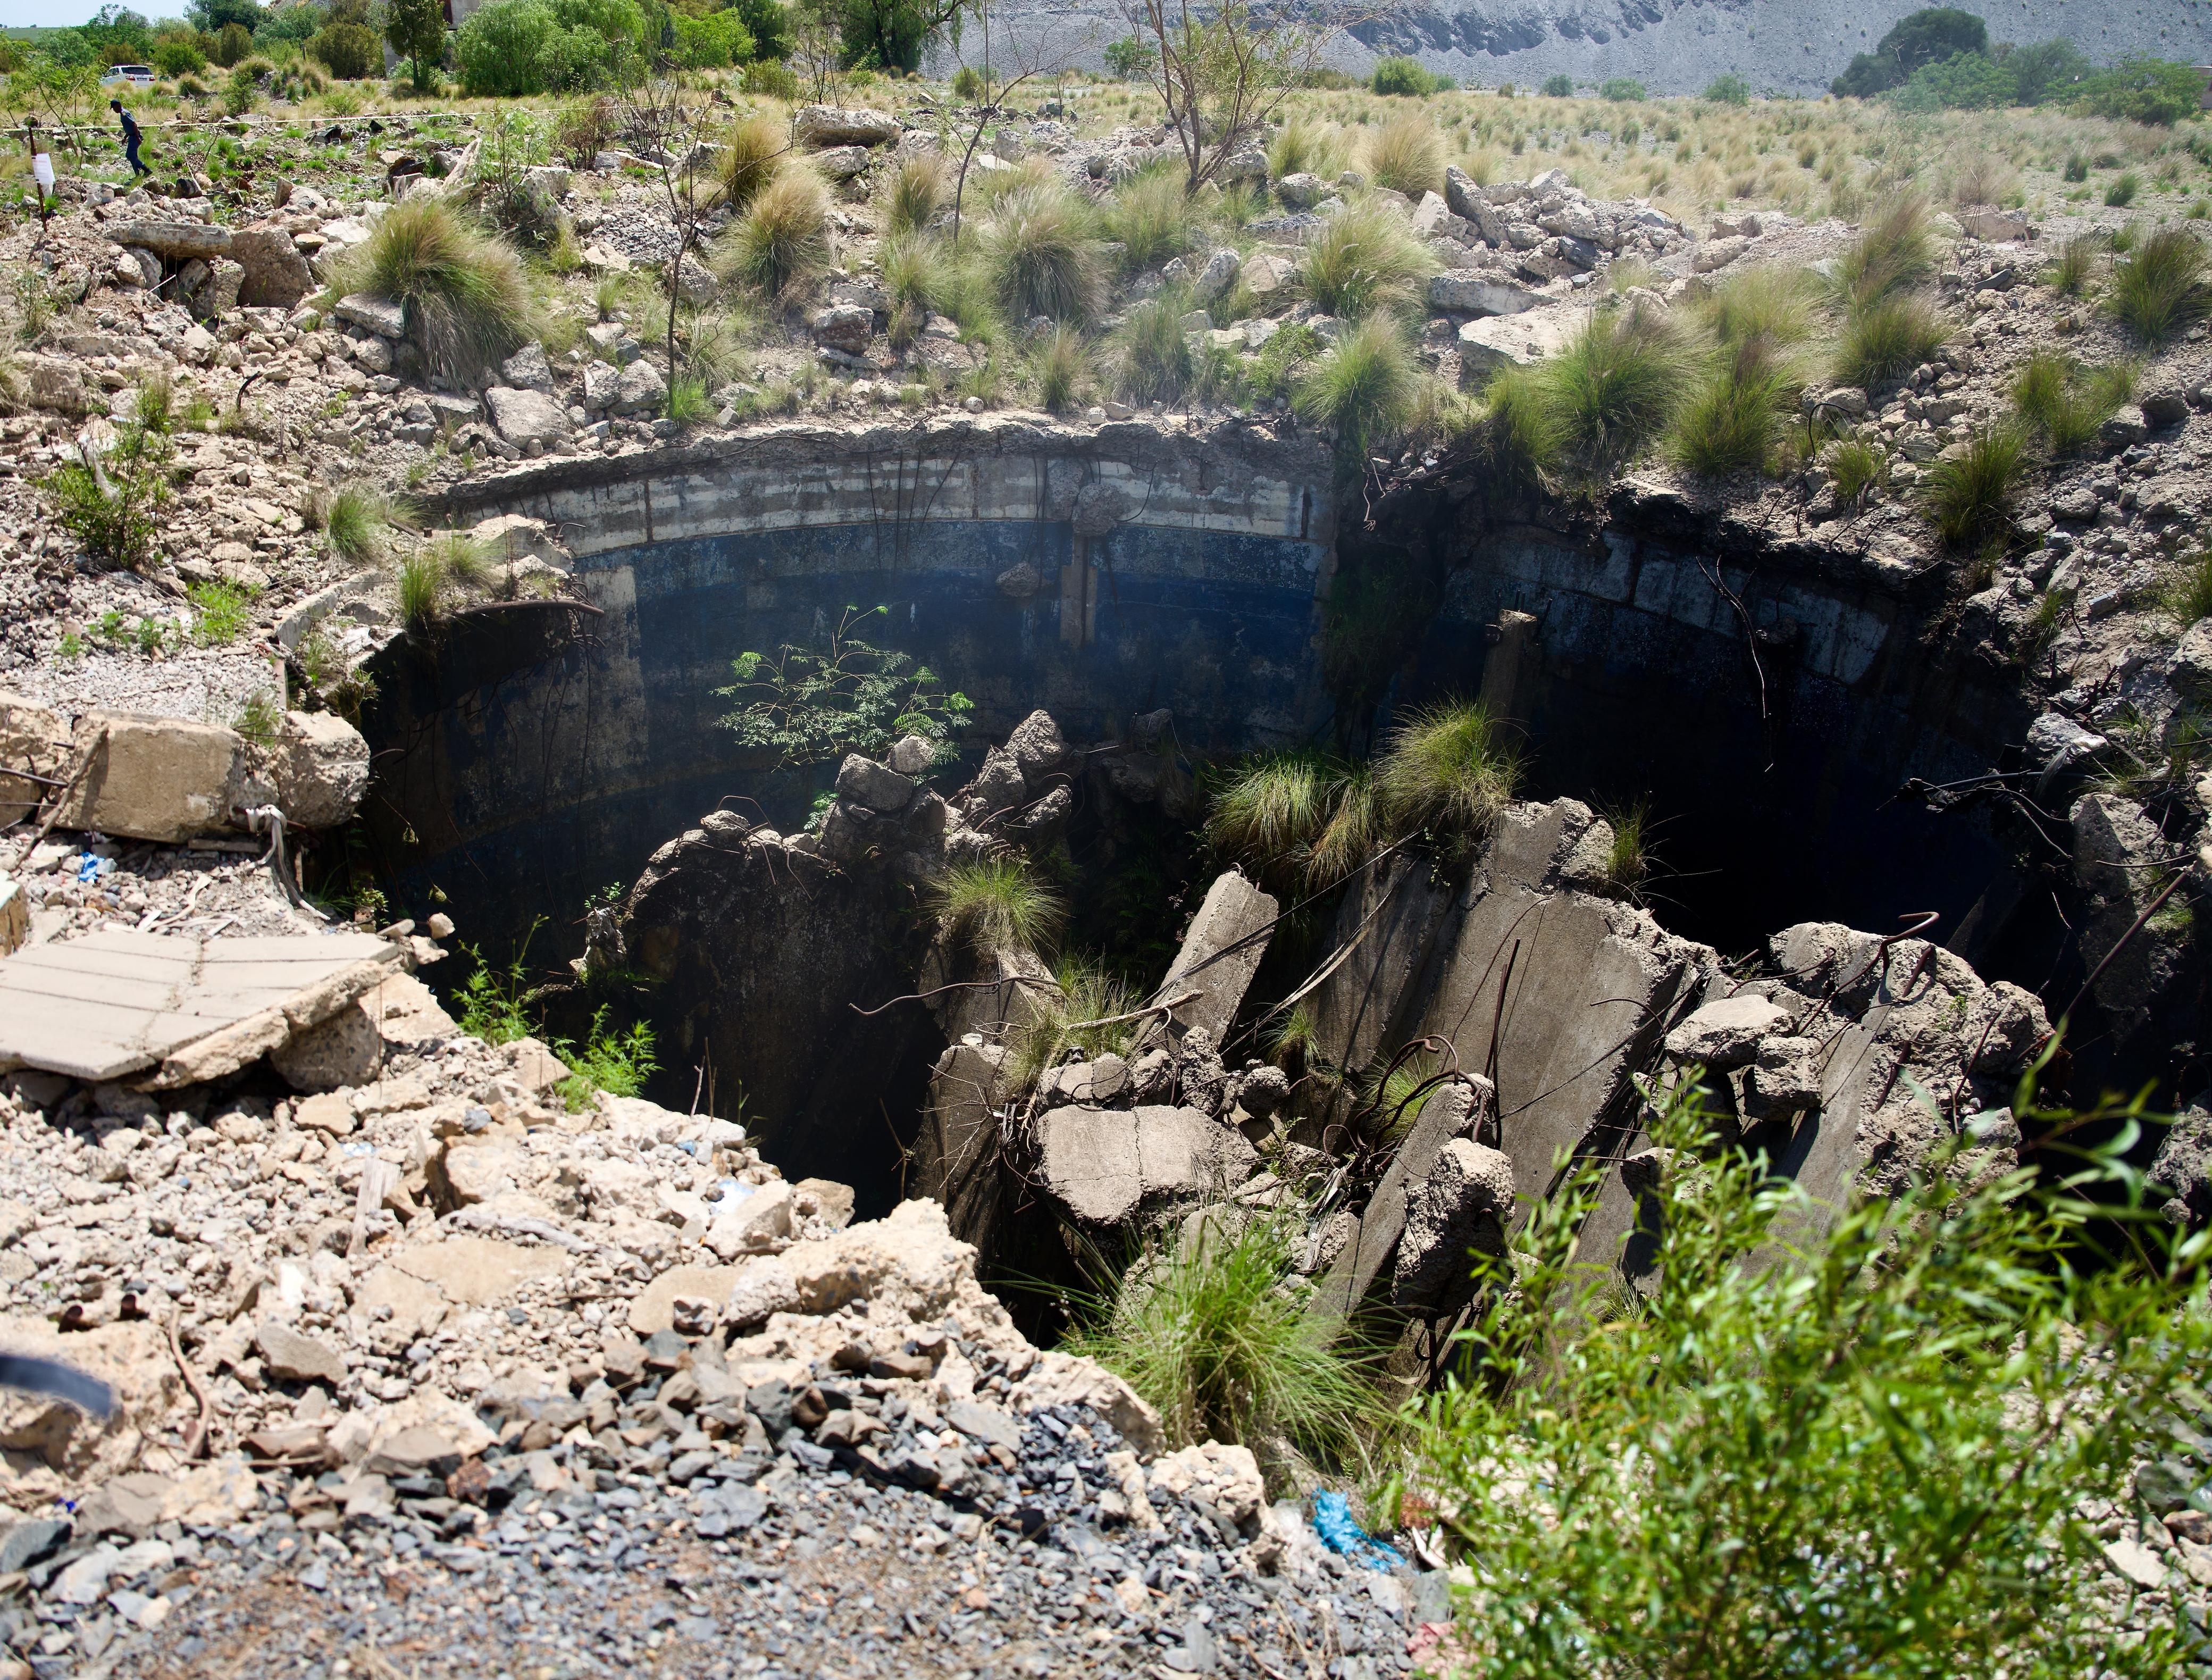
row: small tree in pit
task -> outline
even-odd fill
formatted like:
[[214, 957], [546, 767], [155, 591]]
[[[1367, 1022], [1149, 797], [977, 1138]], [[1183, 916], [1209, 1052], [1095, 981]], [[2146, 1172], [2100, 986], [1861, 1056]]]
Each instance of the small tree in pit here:
[[871, 644], [855, 634], [871, 618], [889, 616], [887, 606], [846, 608], [836, 627], [814, 646], [782, 644], [772, 656], [748, 651], [732, 662], [733, 683], [714, 692], [737, 703], [720, 721], [743, 746], [771, 752], [777, 770], [803, 769], [856, 752], [880, 758], [897, 740], [914, 734], [933, 744], [940, 760], [950, 756], [951, 735], [965, 727], [973, 705], [962, 692], [945, 691], [934, 673], [899, 651]]

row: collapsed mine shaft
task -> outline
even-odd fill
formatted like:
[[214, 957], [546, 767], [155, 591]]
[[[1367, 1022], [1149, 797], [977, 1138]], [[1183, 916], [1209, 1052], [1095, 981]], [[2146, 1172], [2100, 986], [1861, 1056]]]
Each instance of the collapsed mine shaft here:
[[[1926, 1141], [1910, 1092], [1940, 1087], [1948, 1121], [2003, 1105], [2047, 1018], [2072, 1011], [2064, 1062], [2077, 1094], [2154, 1080], [2169, 1104], [2196, 1088], [2194, 1004], [2154, 937], [2117, 949], [2067, 854], [2064, 817], [2081, 782], [2033, 771], [2021, 670], [1964, 648], [1942, 584], [1900, 558], [1755, 527], [1628, 479], [1603, 504], [1506, 502], [1468, 461], [1344, 486], [1319, 445], [1232, 426], [1202, 439], [1132, 422], [1079, 432], [1018, 420], [871, 432], [789, 427], [737, 446], [544, 466], [461, 494], [452, 522], [513, 512], [557, 529], [573, 572], [561, 597], [478, 610], [386, 648], [362, 723], [376, 757], [361, 849], [399, 907], [446, 906], [489, 961], [524, 952], [554, 1028], [580, 1036], [599, 1009], [654, 1025], [662, 1062], [651, 1096], [744, 1119], [785, 1172], [853, 1183], [865, 1217], [911, 1194], [938, 1194], [1004, 1275], [1042, 1275], [1175, 1197], [1091, 1156], [1164, 1147], [1143, 1128], [1213, 1078], [1206, 1138], [1170, 1141], [1217, 1179], [1257, 1169], [1250, 1150], [1341, 1143], [1346, 1097], [1255, 1115], [1234, 1095], [1293, 995], [1306, 1000], [1326, 1059], [1356, 1076], [1426, 1034], [1498, 1088], [1480, 1141], [1502, 1141], [1525, 1202], [1560, 1147], [1626, 1158], [1639, 1145], [1632, 1074], [1657, 1067], [1666, 1036], [1708, 1000], [1757, 994], [1799, 1020], [1758, 1052], [1781, 1068], [1819, 1016], [1817, 1066], [1733, 1075], [1742, 1131], [1829, 1196]], [[1363, 756], [1409, 710], [1443, 697], [1478, 697], [1519, 737], [1524, 805], [1477, 858], [1394, 857], [1315, 903], [1223, 893], [1201, 833], [1206, 771], [1256, 750], [1309, 745]], [[975, 701], [963, 759], [896, 818], [841, 797], [817, 840], [789, 845], [836, 774], [769, 776], [717, 722], [732, 658], [816, 636], [853, 606], [889, 607], [878, 633]], [[1165, 1047], [1164, 1087], [1066, 1095], [1085, 1123], [1054, 1145], [1039, 1097], [1006, 1090], [1004, 1048], [1023, 1020], [1021, 962], [948, 947], [922, 896], [953, 841], [1028, 851], [1073, 901], [1066, 940], [1130, 977], [1133, 1002], [1160, 1001], [1195, 959], [1216, 995], [1145, 1027], [1128, 1059]], [[1577, 870], [1598, 812], [1640, 807], [1654, 868], [1639, 893], [1610, 892]], [[590, 898], [618, 886], [620, 975], [573, 978]], [[1001, 742], [1040, 710], [1060, 731], [1000, 805], [981, 797]], [[1937, 1053], [1898, 1035], [1915, 1010], [1978, 1038]], [[1375, 1281], [1355, 1225], [1330, 1275], [1340, 1296]], [[1597, 1216], [1620, 1251], [1635, 1192], [1616, 1185]], [[1212, 1071], [1171, 1058], [1207, 1008]]]

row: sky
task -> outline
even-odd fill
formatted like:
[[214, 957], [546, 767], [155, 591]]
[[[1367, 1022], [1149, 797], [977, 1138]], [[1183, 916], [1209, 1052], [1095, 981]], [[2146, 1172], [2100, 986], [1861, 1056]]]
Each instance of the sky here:
[[[99, 9], [103, 0], [0, 0], [0, 27], [71, 26], [86, 22]], [[167, 15], [182, 15], [182, 4], [142, 4], [133, 8], [149, 18]]]

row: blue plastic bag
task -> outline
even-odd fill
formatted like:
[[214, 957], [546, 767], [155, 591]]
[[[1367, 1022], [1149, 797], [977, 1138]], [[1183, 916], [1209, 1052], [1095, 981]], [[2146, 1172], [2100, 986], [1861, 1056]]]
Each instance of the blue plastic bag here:
[[1340, 1492], [1322, 1491], [1315, 1495], [1314, 1527], [1321, 1540], [1334, 1551], [1365, 1567], [1384, 1573], [1407, 1567], [1405, 1559], [1395, 1549], [1369, 1537], [1351, 1517], [1346, 1495]]

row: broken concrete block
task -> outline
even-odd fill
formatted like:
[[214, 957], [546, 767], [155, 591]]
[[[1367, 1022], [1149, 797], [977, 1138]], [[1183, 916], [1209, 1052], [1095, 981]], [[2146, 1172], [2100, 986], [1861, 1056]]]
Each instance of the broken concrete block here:
[[64, 781], [76, 764], [70, 727], [60, 714], [44, 705], [12, 694], [0, 693], [0, 827], [15, 824], [34, 816], [51, 788], [31, 776], [47, 778], [47, 782]]
[[1174, 1019], [1186, 1028], [1202, 1028], [1218, 1044], [1234, 1017], [1266, 953], [1279, 907], [1277, 900], [1233, 869], [1215, 879], [1184, 937], [1182, 948], [1157, 994], [1164, 999], [1195, 990], [1200, 995], [1174, 1010]]
[[237, 301], [246, 307], [270, 307], [290, 310], [314, 289], [313, 276], [288, 229], [281, 228], [253, 228], [234, 231], [230, 236], [229, 257], [243, 269], [243, 278]]
[[1039, 1127], [1041, 1157], [1038, 1181], [1079, 1221], [1101, 1227], [1120, 1226], [1148, 1208], [1218, 1196], [1248, 1178], [1257, 1165], [1257, 1154], [1241, 1134], [1194, 1109], [1149, 1105], [1132, 1111], [1066, 1106], [1048, 1111]]
[[277, 801], [289, 823], [307, 829], [335, 829], [352, 819], [370, 775], [370, 753], [365, 740], [352, 725], [335, 714], [289, 711], [268, 759], [277, 791]]
[[754, 1187], [732, 1206], [726, 1197], [707, 1227], [704, 1244], [726, 1262], [745, 1253], [765, 1251], [787, 1242], [793, 1234], [793, 1188], [781, 1180]]
[[1474, 1252], [1502, 1255], [1513, 1210], [1514, 1181], [1510, 1161], [1504, 1153], [1462, 1136], [1445, 1141], [1424, 1182], [1408, 1197], [1406, 1223], [1399, 1246], [1393, 1285], [1393, 1303], [1401, 1307], [1430, 1309], [1455, 1306], [1471, 1276]]
[[1467, 323], [1456, 335], [1463, 387], [1480, 388], [1493, 374], [1508, 368], [1530, 366], [1564, 350], [1582, 326], [1585, 312], [1572, 307], [1553, 306], [1513, 314], [1486, 317]]
[[1746, 1066], [1756, 1059], [1760, 1040], [1788, 1031], [1790, 1013], [1764, 996], [1747, 993], [1705, 1004], [1665, 1036], [1667, 1055], [1679, 1062], [1696, 1062], [1717, 1070]]
[[384, 1039], [364, 1000], [356, 1000], [317, 1025], [295, 1030], [269, 1056], [270, 1063], [295, 1092], [325, 1093], [370, 1083], [381, 1063]]
[[485, 392], [485, 400], [494, 424], [503, 440], [521, 448], [535, 442], [542, 447], [568, 441], [573, 435], [566, 410], [553, 398], [542, 392], [504, 387], [492, 387]]
[[228, 827], [241, 788], [245, 765], [243, 740], [229, 729], [177, 718], [94, 712], [78, 718], [72, 741], [78, 753], [91, 752], [93, 761], [74, 790], [65, 796], [57, 819], [60, 825], [170, 844]]
[[272, 1320], [263, 1324], [256, 1335], [255, 1345], [269, 1373], [282, 1380], [324, 1383], [334, 1388], [343, 1385], [347, 1371], [342, 1353], [325, 1340]]

